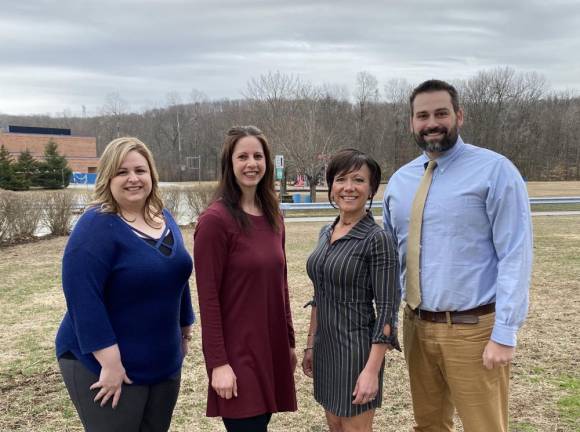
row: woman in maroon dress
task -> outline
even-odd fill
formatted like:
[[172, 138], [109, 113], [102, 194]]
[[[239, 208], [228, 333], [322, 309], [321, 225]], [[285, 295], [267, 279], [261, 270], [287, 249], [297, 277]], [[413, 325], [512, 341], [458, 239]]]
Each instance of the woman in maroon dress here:
[[221, 416], [228, 432], [248, 431], [255, 432], [266, 431], [272, 413], [297, 410], [293, 373], [296, 365], [295, 342], [289, 302], [284, 241], [284, 226], [274, 188], [273, 167], [269, 146], [263, 133], [252, 126], [230, 128], [225, 139], [221, 160], [221, 177], [215, 200], [199, 218], [194, 237], [194, 259], [201, 320], [203, 349], [209, 380], [206, 416]]

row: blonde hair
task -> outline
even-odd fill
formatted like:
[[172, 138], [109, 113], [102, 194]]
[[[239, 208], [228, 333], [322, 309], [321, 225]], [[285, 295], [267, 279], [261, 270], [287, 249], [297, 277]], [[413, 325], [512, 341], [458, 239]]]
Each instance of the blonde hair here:
[[110, 180], [115, 177], [119, 168], [129, 152], [136, 151], [145, 158], [149, 166], [152, 184], [151, 192], [147, 198], [143, 210], [143, 217], [148, 225], [157, 228], [159, 224], [155, 222], [155, 218], [162, 215], [163, 203], [158, 186], [159, 180], [158, 173], [153, 158], [152, 154], [145, 144], [137, 138], [131, 137], [123, 137], [112, 140], [106, 147], [100, 159], [97, 171], [97, 178], [94, 193], [93, 200], [90, 204], [93, 206], [98, 206], [102, 212], [109, 213], [118, 213], [122, 216], [122, 210], [114, 198], [110, 188]]

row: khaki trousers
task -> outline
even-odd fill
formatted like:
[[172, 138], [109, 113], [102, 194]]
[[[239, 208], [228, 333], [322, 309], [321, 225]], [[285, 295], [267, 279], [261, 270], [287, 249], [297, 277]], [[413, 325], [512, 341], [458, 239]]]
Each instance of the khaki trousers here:
[[508, 432], [508, 411], [509, 365], [488, 370], [483, 366], [482, 357], [483, 351], [490, 337], [495, 318], [494, 313], [479, 317], [479, 324], [457, 324], [435, 323], [419, 320], [407, 306], [404, 312], [403, 340], [405, 356], [409, 373], [416, 432], [454, 432], [453, 418], [455, 407], [462, 422], [465, 432]]

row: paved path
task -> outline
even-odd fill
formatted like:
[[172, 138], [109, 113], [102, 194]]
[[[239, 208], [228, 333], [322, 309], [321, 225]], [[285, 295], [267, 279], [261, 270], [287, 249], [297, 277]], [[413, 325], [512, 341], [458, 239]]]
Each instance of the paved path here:
[[[335, 217], [329, 216], [315, 216], [311, 217], [285, 217], [285, 223], [306, 222], [330, 222], [334, 221]], [[552, 212], [532, 212], [532, 216], [580, 216], [580, 211], [554, 211]], [[382, 216], [375, 216], [375, 220], [382, 223]]]

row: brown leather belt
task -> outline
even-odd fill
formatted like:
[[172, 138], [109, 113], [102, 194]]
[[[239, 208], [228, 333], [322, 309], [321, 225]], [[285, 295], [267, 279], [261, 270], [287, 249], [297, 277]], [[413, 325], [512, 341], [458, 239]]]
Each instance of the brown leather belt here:
[[421, 320], [437, 323], [466, 324], [476, 324], [480, 321], [478, 317], [495, 312], [495, 302], [489, 304], [483, 305], [469, 310], [444, 312], [435, 312], [418, 309], [413, 310], [409, 307], [410, 310]]

